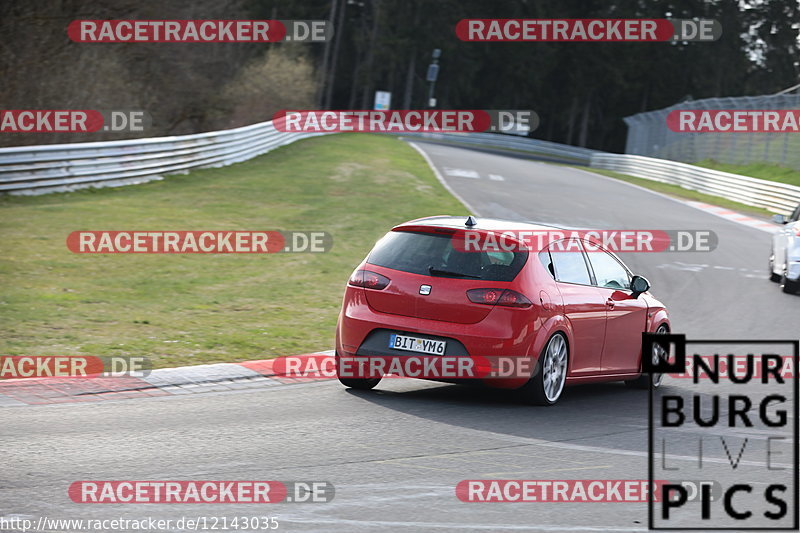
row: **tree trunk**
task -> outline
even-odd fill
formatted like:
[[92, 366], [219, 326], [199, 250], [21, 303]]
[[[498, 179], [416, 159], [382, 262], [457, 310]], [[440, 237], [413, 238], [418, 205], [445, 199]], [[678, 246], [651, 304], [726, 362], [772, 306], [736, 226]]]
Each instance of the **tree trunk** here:
[[[325, 42], [323, 56], [319, 71], [317, 94], [316, 100], [319, 108], [324, 108], [325, 86], [327, 79], [327, 70], [330, 53], [331, 42], [329, 40]], [[331, 25], [335, 24], [336, 13], [338, 2], [337, 0], [331, 0], [331, 8], [329, 21]], [[335, 25], [333, 30], [336, 31]], [[337, 37], [339, 33], [337, 30]]]
[[346, 8], [346, 0], [341, 0], [341, 6], [339, 10], [338, 22], [334, 27], [335, 34], [334, 39], [334, 47], [331, 61], [331, 65], [325, 91], [325, 102], [324, 109], [330, 109], [332, 102], [332, 94], [335, 83], [337, 61], [338, 59], [341, 41], [341, 37], [344, 31]]
[[368, 109], [372, 107], [369, 103], [369, 96], [372, 90], [374, 53], [377, 40], [379, 15], [380, 15], [380, 0], [372, 0], [373, 10], [373, 16], [371, 33], [370, 38], [370, 42], [367, 53], [366, 70], [366, 77], [363, 89], [361, 107], [363, 109]]
[[[404, 91], [403, 103], [402, 109], [412, 109], [413, 93], [416, 65], [416, 45], [412, 45], [410, 48], [410, 54], [409, 58]], [[413, 25], [416, 29], [419, 25], [420, 11], [418, 2], [413, 2], [414, 8]]]
[[591, 97], [587, 95], [584, 105], [581, 121], [581, 127], [578, 142], [578, 146], [582, 147], [586, 147], [588, 138], [589, 120], [592, 106], [591, 103]]
[[569, 145], [572, 144], [573, 141], [575, 121], [577, 113], [578, 101], [577, 97], [573, 97], [568, 116], [568, 126], [566, 138], [565, 142]]
[[347, 109], [355, 109], [356, 104], [357, 92], [357, 85], [358, 79], [360, 72], [360, 60], [357, 59], [354, 64], [354, 67], [350, 92], [349, 100]]
[[640, 108], [640, 112], [645, 112], [647, 109], [649, 97], [650, 88], [650, 84], [648, 83], [645, 88], [643, 92]]
[[404, 95], [403, 100], [403, 109], [411, 109], [413, 94], [413, 89], [415, 72], [416, 54], [416, 50], [412, 48], [407, 70]]

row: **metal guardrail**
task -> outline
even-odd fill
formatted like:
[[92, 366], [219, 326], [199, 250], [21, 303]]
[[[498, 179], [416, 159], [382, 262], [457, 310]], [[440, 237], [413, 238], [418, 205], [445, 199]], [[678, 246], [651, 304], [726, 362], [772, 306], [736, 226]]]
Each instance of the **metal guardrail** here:
[[307, 133], [286, 133], [277, 131], [270, 121], [228, 130], [179, 136], [112, 141], [0, 148], [0, 191], [12, 194], [38, 194], [69, 191], [81, 188], [126, 185], [161, 179], [163, 175], [184, 172], [196, 168], [219, 167], [246, 160], [297, 140], [318, 135]]
[[[181, 136], [117, 141], [0, 148], [0, 191], [12, 194], [38, 194], [47, 192], [68, 191], [79, 188], [131, 184], [160, 179], [162, 175], [187, 171], [194, 168], [217, 167], [244, 161], [299, 139], [320, 135], [308, 133], [286, 133], [277, 131], [269, 121], [229, 130]], [[534, 139], [488, 133], [404, 133], [401, 137], [413, 137], [446, 144], [514, 153], [537, 159], [608, 169], [643, 178], [671, 184], [782, 213], [790, 213], [800, 202], [800, 187], [707, 169], [683, 163], [635, 155], [614, 154]]]
[[515, 152], [539, 159], [558, 162], [578, 164], [588, 166], [591, 160], [592, 155], [599, 152], [594, 150], [546, 141], [510, 135], [489, 133], [403, 133], [401, 137], [419, 137], [429, 141], [440, 142], [450, 145], [458, 145]]
[[462, 134], [455, 133], [435, 134], [421, 133], [412, 136], [453, 145], [472, 146], [522, 153], [529, 157], [546, 160], [584, 165], [591, 167], [616, 171], [638, 177], [675, 185], [780, 213], [789, 214], [800, 202], [800, 187], [766, 180], [708, 169], [680, 162], [634, 155], [609, 153], [527, 138], [484, 133]]
[[791, 213], [800, 203], [800, 187], [741, 175], [723, 172], [678, 162], [628, 154], [613, 154], [599, 152], [592, 156], [590, 163], [591, 167], [611, 170], [642, 178], [680, 186], [689, 189], [781, 213]]

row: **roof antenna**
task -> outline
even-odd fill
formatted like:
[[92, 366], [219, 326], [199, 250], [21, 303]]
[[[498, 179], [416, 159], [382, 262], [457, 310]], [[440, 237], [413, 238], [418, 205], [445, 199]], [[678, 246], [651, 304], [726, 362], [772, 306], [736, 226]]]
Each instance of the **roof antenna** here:
[[475, 218], [471, 215], [469, 215], [465, 223], [465, 226], [471, 227], [477, 225], [477, 222]]

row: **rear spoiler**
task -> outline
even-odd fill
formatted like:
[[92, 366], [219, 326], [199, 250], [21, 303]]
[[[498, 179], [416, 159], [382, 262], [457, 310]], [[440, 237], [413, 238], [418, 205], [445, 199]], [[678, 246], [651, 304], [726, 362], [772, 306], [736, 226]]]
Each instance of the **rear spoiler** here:
[[[456, 248], [465, 249], [464, 242], [479, 243], [484, 243], [489, 247], [489, 251], [532, 251], [525, 239], [520, 237], [514, 232], [510, 230], [500, 230], [476, 228], [458, 228], [423, 225], [405, 224], [394, 227], [391, 231], [445, 235], [451, 236], [456, 241], [460, 241], [461, 245]], [[504, 243], [499, 250], [495, 249], [491, 243]]]

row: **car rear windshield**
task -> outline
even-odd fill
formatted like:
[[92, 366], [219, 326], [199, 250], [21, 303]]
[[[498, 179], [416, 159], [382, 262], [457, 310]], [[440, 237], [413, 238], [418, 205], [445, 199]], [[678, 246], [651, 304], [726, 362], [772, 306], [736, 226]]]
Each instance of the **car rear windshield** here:
[[375, 265], [411, 273], [432, 276], [508, 282], [513, 280], [522, 268], [528, 257], [528, 251], [462, 251], [455, 248], [450, 235], [419, 232], [393, 231], [385, 236], [375, 245], [366, 262]]

